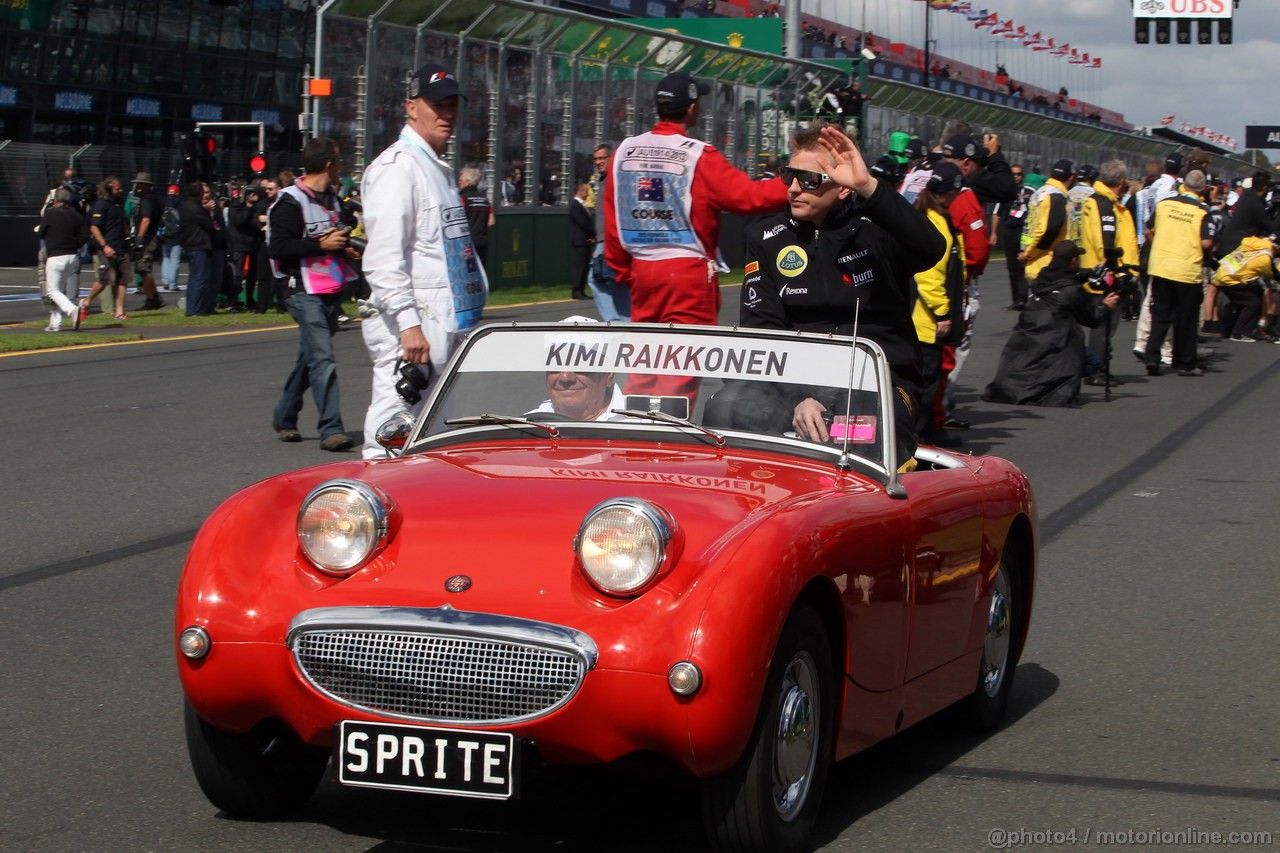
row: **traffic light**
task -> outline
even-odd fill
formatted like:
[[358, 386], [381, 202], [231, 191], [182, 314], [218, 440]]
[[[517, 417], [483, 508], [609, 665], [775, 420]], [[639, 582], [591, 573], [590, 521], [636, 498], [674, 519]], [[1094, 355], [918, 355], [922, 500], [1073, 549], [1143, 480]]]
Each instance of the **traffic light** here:
[[215, 181], [217, 177], [217, 160], [218, 144], [216, 138], [210, 134], [203, 132], [197, 132], [197, 139], [200, 151], [199, 165], [200, 179], [207, 182]]
[[254, 177], [262, 177], [266, 174], [268, 166], [267, 156], [265, 152], [259, 151], [253, 154], [249, 160], [249, 172]]
[[1191, 39], [1192, 21], [1188, 19], [1178, 19], [1176, 22], [1176, 39], [1178, 44], [1187, 45], [1191, 43]]
[[1156, 44], [1170, 44], [1170, 33], [1171, 19], [1165, 18], [1155, 19], [1156, 39]]
[[1135, 43], [1140, 44], [1150, 44], [1150, 28], [1148, 19], [1138, 18], [1135, 21]]
[[1213, 39], [1213, 25], [1212, 21], [1202, 20], [1197, 23], [1196, 35], [1198, 44], [1205, 45], [1211, 44]]
[[1217, 21], [1218, 33], [1218, 44], [1232, 44], [1232, 21], [1229, 19], [1221, 19]]
[[194, 133], [180, 133], [177, 138], [183, 162], [181, 169], [181, 179], [183, 186], [199, 179], [201, 148]]

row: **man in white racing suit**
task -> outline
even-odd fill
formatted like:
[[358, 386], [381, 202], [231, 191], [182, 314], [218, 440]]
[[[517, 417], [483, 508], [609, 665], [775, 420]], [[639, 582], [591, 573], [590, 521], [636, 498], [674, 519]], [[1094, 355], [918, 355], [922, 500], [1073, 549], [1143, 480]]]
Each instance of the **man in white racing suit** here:
[[[375, 440], [377, 428], [398, 412], [419, 413], [422, 402], [410, 406], [395, 390], [400, 362], [422, 365], [430, 363], [435, 370], [421, 373], [438, 377], [461, 338], [477, 325], [488, 294], [488, 282], [470, 237], [465, 208], [456, 190], [453, 169], [442, 158], [456, 125], [461, 93], [455, 76], [441, 65], [427, 64], [411, 76], [405, 104], [407, 119], [400, 135], [366, 170], [362, 184], [364, 222], [368, 237], [363, 269], [372, 293], [361, 309], [363, 337], [373, 364], [372, 400], [365, 420], [363, 458], [379, 458], [385, 453]], [[431, 385], [418, 389], [425, 401]]]

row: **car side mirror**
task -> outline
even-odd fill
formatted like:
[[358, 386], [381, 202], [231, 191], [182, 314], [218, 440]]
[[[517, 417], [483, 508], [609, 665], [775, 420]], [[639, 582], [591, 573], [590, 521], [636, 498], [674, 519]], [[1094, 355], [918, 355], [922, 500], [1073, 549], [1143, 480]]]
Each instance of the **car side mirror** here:
[[401, 455], [415, 424], [415, 419], [409, 412], [399, 412], [383, 423], [377, 430], [375, 437], [376, 443], [387, 451], [388, 456], [392, 457]]

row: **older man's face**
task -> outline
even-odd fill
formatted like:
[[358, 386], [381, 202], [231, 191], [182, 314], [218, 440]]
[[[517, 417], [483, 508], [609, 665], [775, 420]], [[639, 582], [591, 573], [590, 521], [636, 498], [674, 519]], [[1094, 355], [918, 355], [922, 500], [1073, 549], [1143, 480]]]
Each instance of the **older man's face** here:
[[459, 111], [459, 97], [451, 96], [438, 101], [432, 101], [419, 97], [406, 101], [406, 110], [410, 125], [432, 148], [438, 154], [443, 154], [455, 129]]
[[549, 372], [546, 376], [546, 387], [554, 412], [578, 420], [594, 419], [605, 410], [611, 400], [614, 377], [613, 373], [580, 373], [571, 371]]

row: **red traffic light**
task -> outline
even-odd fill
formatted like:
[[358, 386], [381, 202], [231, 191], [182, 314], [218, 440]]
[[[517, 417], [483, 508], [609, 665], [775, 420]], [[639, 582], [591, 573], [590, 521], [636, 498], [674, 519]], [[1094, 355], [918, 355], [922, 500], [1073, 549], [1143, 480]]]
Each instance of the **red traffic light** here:
[[254, 174], [263, 174], [267, 169], [267, 158], [264, 152], [257, 152], [250, 157], [249, 164], [249, 169]]
[[209, 154], [217, 154], [217, 142], [215, 138], [209, 135], [204, 135], [203, 141], [204, 149]]

